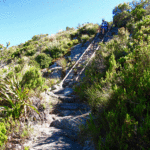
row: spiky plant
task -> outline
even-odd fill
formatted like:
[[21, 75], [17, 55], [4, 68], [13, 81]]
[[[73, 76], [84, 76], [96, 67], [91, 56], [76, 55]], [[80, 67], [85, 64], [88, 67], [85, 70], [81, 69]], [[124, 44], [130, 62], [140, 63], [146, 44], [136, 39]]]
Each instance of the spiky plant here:
[[5, 108], [1, 111], [5, 112], [4, 111], [6, 112], [6, 116], [8, 116], [12, 115], [14, 119], [22, 119], [20, 118], [25, 117], [26, 120], [27, 118], [27, 112], [28, 108], [32, 108], [34, 110], [38, 113], [39, 113], [36, 108], [32, 106], [27, 95], [28, 91], [28, 89], [22, 88], [21, 87], [18, 80], [17, 81], [16, 76], [15, 76], [11, 79], [4, 79], [0, 78], [0, 107]]

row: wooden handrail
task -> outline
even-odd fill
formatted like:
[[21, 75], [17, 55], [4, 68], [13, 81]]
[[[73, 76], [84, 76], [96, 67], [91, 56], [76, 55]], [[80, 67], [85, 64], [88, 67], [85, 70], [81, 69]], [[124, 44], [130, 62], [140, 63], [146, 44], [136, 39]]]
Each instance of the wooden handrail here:
[[[76, 78], [75, 80], [77, 81], [79, 78], [81, 74], [82, 74], [86, 67], [94, 56], [95, 56], [96, 51], [101, 47], [99, 46], [98, 46], [95, 51], [90, 58], [84, 67]], [[107, 34], [110, 30], [112, 28], [113, 24], [112, 25], [104, 37], [103, 36], [102, 43], [104, 39]]]
[[[64, 78], [58, 85], [61, 89], [63, 84], [63, 83], [65, 80], [73, 70], [78, 63], [82, 58], [84, 55], [91, 47], [94, 42], [94, 41], [97, 37], [99, 34], [98, 32], [97, 34], [91, 43], [88, 47], [76, 62], [74, 65], [67, 74]], [[95, 51], [92, 55], [89, 60], [86, 64], [85, 67], [84, 67], [76, 78], [76, 82], [77, 81], [79, 77], [85, 69], [87, 65], [88, 65], [90, 61], [93, 57], [94, 56], [96, 51], [98, 50], [100, 46], [98, 46]], [[105, 36], [103, 37], [102, 41], [102, 43], [105, 37], [106, 35], [107, 37], [107, 34], [110, 30], [112, 26], [111, 26], [109, 30], [107, 32]]]
[[90, 50], [89, 49], [92, 45], [94, 43], [94, 39], [97, 38], [98, 34], [97, 34], [91, 43], [88, 47], [80, 57], [76, 62], [74, 65], [67, 74], [64, 78], [60, 83], [59, 86], [62, 87], [64, 81], [68, 76], [71, 72], [72, 70], [73, 72], [73, 70], [78, 63], [86, 52], [88, 51], [86, 50]]

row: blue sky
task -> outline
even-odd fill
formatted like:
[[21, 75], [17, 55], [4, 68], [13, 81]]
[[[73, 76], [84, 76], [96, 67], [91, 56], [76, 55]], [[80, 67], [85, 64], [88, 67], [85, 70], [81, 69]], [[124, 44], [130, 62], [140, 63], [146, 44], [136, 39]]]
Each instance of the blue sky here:
[[67, 26], [77, 28], [78, 24], [82, 24], [87, 22], [100, 24], [103, 17], [107, 21], [112, 21], [112, 11], [116, 5], [125, 2], [130, 2], [133, 0], [124, 0], [126, 1], [120, 0], [4, 0], [0, 0], [0, 44], [6, 46], [6, 42], [10, 41], [10, 46], [17, 45], [26, 41], [30, 40], [34, 35], [43, 34], [49, 34], [49, 35], [57, 33], [60, 29], [65, 30]]

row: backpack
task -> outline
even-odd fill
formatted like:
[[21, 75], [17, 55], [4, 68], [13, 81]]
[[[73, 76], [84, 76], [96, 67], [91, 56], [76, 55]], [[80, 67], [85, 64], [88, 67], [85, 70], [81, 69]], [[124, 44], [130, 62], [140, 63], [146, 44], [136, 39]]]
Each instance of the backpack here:
[[107, 22], [105, 20], [102, 24], [102, 26], [107, 26]]

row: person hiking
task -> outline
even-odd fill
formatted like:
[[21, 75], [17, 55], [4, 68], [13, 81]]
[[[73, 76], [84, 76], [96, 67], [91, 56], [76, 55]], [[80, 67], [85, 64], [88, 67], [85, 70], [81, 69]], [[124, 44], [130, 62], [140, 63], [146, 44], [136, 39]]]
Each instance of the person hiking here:
[[99, 31], [100, 33], [102, 29], [102, 33], [104, 36], [105, 32], [107, 32], [109, 27], [109, 23], [104, 20], [106, 19], [102, 19], [102, 25], [100, 25]]

